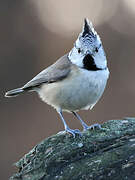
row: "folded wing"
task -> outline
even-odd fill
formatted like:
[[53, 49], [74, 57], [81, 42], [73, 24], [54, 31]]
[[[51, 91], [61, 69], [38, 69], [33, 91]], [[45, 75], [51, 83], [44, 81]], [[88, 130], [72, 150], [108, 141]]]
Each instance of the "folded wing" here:
[[50, 66], [41, 72], [30, 81], [23, 86], [22, 89], [25, 90], [30, 90], [34, 88], [35, 87], [37, 87], [44, 83], [51, 83], [56, 82], [65, 78], [69, 73], [71, 69], [70, 66], [71, 68], [71, 63], [69, 59], [68, 58], [67, 54], [66, 54], [57, 61], [56, 62], [56, 63]]

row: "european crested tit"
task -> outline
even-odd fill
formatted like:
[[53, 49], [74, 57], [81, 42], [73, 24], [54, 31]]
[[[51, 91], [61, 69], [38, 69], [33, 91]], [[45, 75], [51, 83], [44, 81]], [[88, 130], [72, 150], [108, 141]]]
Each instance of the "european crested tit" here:
[[[72, 112], [81, 123], [85, 131], [86, 130], [95, 126], [88, 126], [80, 117], [76, 112], [80, 110], [84, 110], [91, 109], [97, 102], [100, 98], [104, 91], [109, 75], [109, 71], [107, 67], [107, 61], [105, 53], [99, 36], [92, 26], [92, 23], [89, 23], [88, 19], [85, 19], [83, 29], [76, 41], [71, 51], [62, 57], [53, 64], [41, 72], [30, 81], [20, 88], [14, 90], [8, 91], [5, 95], [6, 97], [10, 97], [18, 95], [22, 93], [32, 91], [36, 91], [39, 95], [42, 100], [48, 104], [54, 107], [59, 114], [65, 128], [65, 131], [71, 133], [75, 137], [76, 134], [81, 134], [81, 132], [77, 129], [74, 130], [69, 128], [64, 119], [62, 112], [65, 111]], [[97, 124], [97, 126], [101, 126]]]

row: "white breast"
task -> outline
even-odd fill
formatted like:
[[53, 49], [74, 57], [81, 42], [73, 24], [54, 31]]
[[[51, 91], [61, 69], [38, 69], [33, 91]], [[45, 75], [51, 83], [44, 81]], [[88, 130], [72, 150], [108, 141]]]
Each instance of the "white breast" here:
[[48, 84], [43, 84], [39, 92], [39, 94], [42, 99], [42, 100], [51, 105], [55, 108], [57, 109], [61, 109], [64, 111], [76, 111], [81, 109], [85, 109], [92, 108], [96, 103], [99, 99], [103, 93], [109, 74], [109, 73], [108, 69], [99, 71], [89, 71], [79, 68], [73, 67], [68, 77], [60, 81], [54, 83]]

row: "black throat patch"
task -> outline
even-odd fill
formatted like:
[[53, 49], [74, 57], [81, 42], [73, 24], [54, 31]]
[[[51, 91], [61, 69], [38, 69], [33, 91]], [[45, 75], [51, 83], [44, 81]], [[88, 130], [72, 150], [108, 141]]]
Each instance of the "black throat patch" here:
[[94, 71], [103, 70], [100, 68], [98, 68], [94, 62], [94, 61], [93, 57], [89, 54], [88, 55], [87, 54], [83, 60], [83, 66], [84, 64], [83, 68], [89, 70]]

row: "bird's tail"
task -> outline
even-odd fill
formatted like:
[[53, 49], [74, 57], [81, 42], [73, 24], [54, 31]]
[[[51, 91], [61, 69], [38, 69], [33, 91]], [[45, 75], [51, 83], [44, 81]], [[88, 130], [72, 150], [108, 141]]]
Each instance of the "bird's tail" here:
[[17, 89], [11, 90], [5, 93], [5, 97], [11, 97], [16, 96], [24, 92], [25, 91], [21, 88], [19, 88]]

